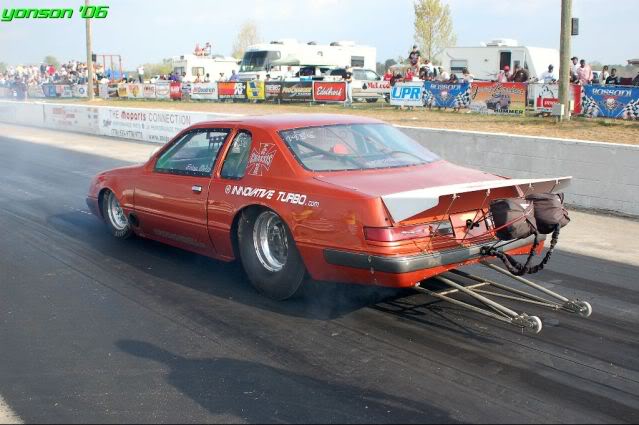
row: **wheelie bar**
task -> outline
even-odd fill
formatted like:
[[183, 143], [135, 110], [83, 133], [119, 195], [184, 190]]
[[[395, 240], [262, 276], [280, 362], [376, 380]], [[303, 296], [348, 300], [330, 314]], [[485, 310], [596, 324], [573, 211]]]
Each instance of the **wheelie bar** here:
[[[447, 277], [439, 276], [435, 278], [452, 289], [433, 291], [418, 285], [415, 289], [439, 299], [483, 315], [539, 334], [543, 327], [541, 319], [536, 316], [531, 316], [525, 313], [518, 313], [489, 297], [498, 298], [526, 303], [551, 309], [557, 311], [561, 310], [579, 315], [583, 317], [589, 317], [592, 313], [592, 309], [589, 303], [575, 299], [571, 300], [559, 294], [521, 277], [516, 276], [502, 268], [483, 261], [481, 264], [541, 293], [555, 301], [528, 292], [457, 270], [452, 270], [452, 274], [477, 283], [466, 286]], [[477, 306], [455, 298], [450, 295], [462, 293], [481, 303], [484, 307]], [[492, 287], [502, 292], [487, 290]]]

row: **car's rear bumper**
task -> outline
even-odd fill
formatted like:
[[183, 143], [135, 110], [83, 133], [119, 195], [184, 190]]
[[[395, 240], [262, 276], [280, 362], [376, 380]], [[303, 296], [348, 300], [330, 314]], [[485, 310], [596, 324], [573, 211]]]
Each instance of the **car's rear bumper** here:
[[[358, 269], [373, 270], [377, 272], [399, 274], [416, 272], [422, 270], [452, 265], [480, 258], [482, 247], [490, 247], [494, 244], [486, 244], [460, 248], [440, 252], [408, 256], [394, 257], [373, 255], [330, 249], [324, 249], [324, 258], [328, 264]], [[510, 251], [532, 245], [534, 237], [514, 242], [506, 246], [501, 250]]]

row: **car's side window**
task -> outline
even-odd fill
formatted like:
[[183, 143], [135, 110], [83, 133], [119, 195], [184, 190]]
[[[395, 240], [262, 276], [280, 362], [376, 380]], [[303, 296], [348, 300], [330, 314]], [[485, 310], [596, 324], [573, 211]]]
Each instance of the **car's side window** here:
[[220, 149], [230, 132], [230, 129], [198, 129], [186, 134], [170, 148], [160, 156], [156, 163], [155, 171], [161, 173], [198, 176], [207, 177], [211, 175], [212, 170], [215, 160]]
[[356, 80], [366, 80], [366, 75], [364, 71], [362, 70], [354, 70], [353, 73], [353, 78]]
[[225, 158], [221, 173], [221, 178], [234, 179], [239, 179], [244, 177], [249, 158], [252, 142], [252, 136], [250, 132], [242, 130], [243, 131], [238, 132], [233, 141]]

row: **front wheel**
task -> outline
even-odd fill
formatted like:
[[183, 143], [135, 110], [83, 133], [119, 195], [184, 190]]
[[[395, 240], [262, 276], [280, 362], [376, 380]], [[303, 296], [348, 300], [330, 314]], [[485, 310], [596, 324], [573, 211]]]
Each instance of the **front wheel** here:
[[103, 195], [102, 202], [102, 212], [108, 229], [113, 236], [119, 239], [126, 239], [132, 235], [132, 228], [114, 193], [109, 191]]
[[243, 213], [238, 230], [239, 245], [241, 262], [253, 286], [261, 293], [275, 300], [285, 300], [291, 298], [302, 288], [306, 275], [306, 270], [301, 257], [290, 232], [281, 218], [271, 210], [255, 210]]

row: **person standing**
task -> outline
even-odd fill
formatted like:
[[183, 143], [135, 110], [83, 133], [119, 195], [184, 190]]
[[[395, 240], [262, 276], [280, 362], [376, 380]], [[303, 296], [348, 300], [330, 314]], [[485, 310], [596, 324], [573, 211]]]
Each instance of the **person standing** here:
[[609, 70], [609, 66], [607, 65], [605, 65], [602, 70], [600, 75], [599, 80], [600, 85], [605, 85], [607, 84], [607, 80], [610, 75]]
[[144, 76], [145, 70], [144, 72], [144, 68], [141, 64], [141, 66], [137, 68], [138, 74], [139, 83], [144, 83]]
[[620, 85], [621, 81], [619, 76], [617, 76], [617, 69], [613, 68], [610, 75], [609, 75], [605, 81], [606, 86], [607, 85]]
[[585, 58], [580, 60], [580, 66], [577, 70], [577, 76], [579, 84], [584, 85], [588, 85], [592, 83], [593, 77], [592, 70], [590, 66], [586, 64]]
[[510, 79], [511, 78], [510, 67], [506, 64], [503, 69], [499, 73], [497, 77], [497, 82], [502, 83], [507, 83]]
[[468, 68], [464, 68], [462, 71], [463, 76], [462, 83], [473, 83], [474, 79], [474, 76], [469, 72]]
[[390, 68], [389, 67], [383, 77], [384, 82], [385, 81], [389, 81], [393, 78], [393, 74]]
[[520, 65], [516, 65], [515, 70], [512, 77], [512, 82], [521, 83], [527, 82], [529, 79], [529, 74], [528, 70], [524, 69]]
[[545, 84], [552, 84], [557, 82], [557, 78], [555, 74], [554, 73], [554, 67], [551, 63], [549, 66], [547, 71], [543, 72], [540, 76], [539, 80]]
[[576, 83], [578, 80], [578, 75], [577, 73], [580, 66], [579, 61], [579, 60], [576, 56], [571, 58], [572, 63], [571, 68], [571, 81]]
[[353, 77], [352, 67], [348, 65], [345, 69], [344, 78], [346, 85], [346, 98], [344, 104], [345, 107], [352, 107], [353, 103], [353, 93], [352, 89]]
[[413, 68], [414, 72], [416, 72], [419, 70], [420, 66], [421, 53], [420, 52], [417, 45], [413, 45], [412, 51], [409, 53], [409, 57], [408, 58], [412, 68]]
[[444, 70], [444, 68], [440, 66], [438, 69], [439, 72], [437, 77], [437, 81], [444, 82], [448, 82], [450, 78], [450, 74]]

